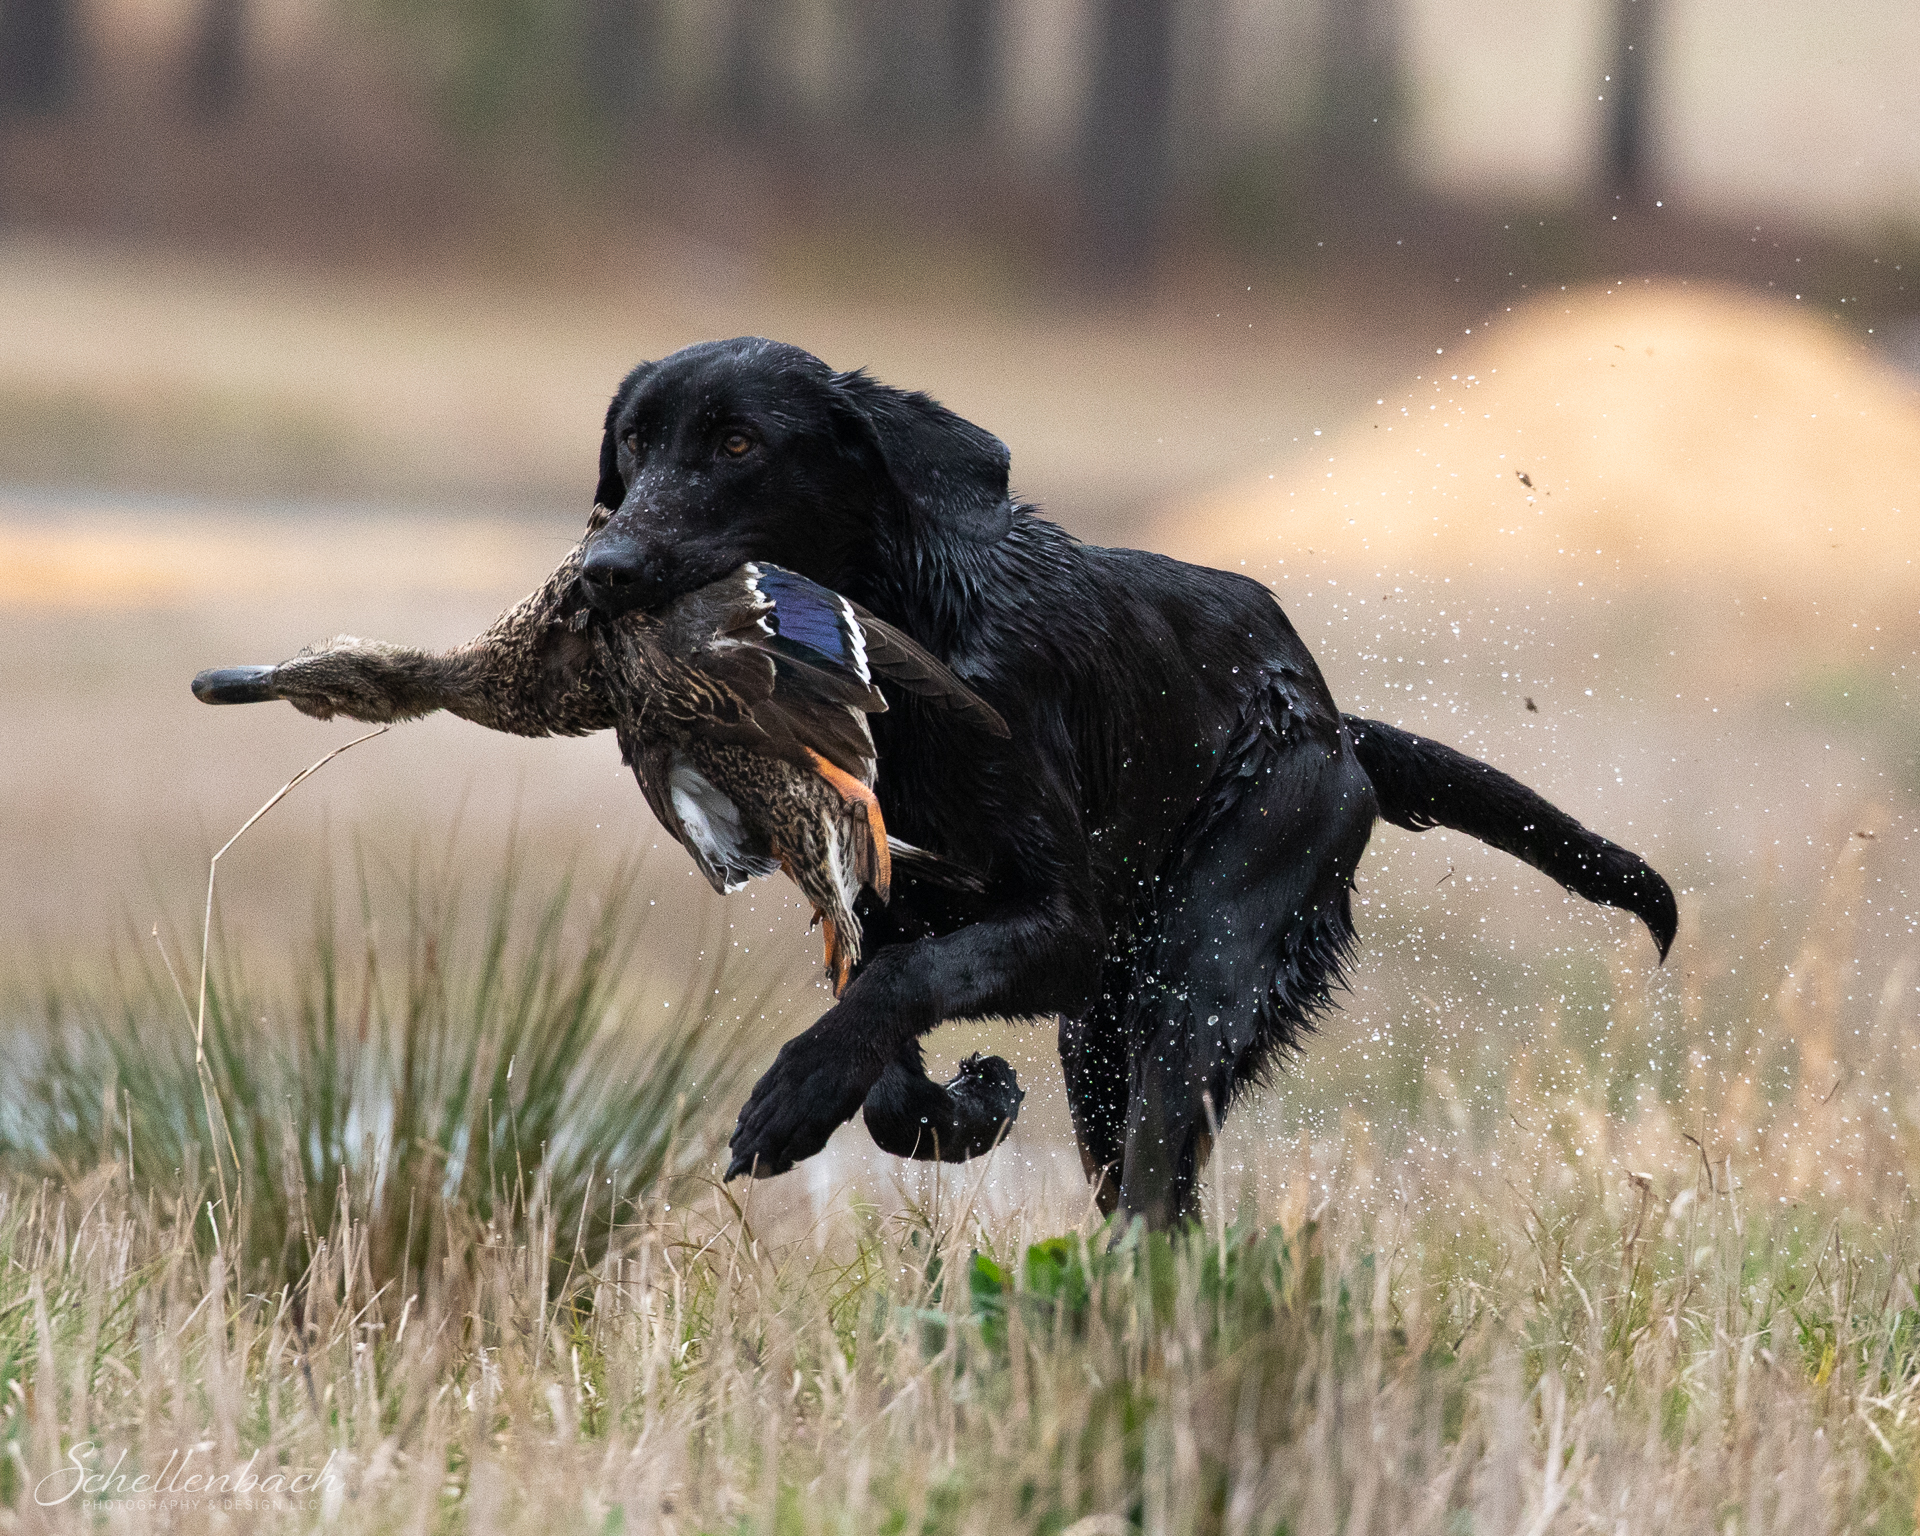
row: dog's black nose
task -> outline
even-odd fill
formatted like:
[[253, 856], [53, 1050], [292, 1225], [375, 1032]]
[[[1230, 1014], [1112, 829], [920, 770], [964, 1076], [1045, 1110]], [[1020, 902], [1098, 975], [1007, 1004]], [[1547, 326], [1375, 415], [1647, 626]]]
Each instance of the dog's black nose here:
[[581, 563], [581, 576], [588, 600], [594, 607], [609, 613], [624, 612], [643, 605], [644, 594], [648, 586], [646, 563], [638, 546], [630, 540], [602, 535], [591, 540]]
[[593, 541], [583, 559], [582, 574], [591, 584], [613, 588], [629, 586], [638, 582], [643, 574], [643, 567], [638, 547], [625, 540], [601, 538]]

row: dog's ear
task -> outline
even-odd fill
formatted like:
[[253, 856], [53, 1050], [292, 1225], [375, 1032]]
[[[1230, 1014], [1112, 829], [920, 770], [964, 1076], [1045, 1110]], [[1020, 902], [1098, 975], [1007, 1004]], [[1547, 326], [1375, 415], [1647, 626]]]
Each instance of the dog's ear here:
[[841, 394], [871, 429], [889, 474], [914, 513], [939, 530], [982, 543], [1000, 540], [1012, 527], [1013, 511], [1009, 490], [1010, 452], [999, 438], [950, 411], [925, 393], [901, 391], [881, 384], [860, 372], [836, 375], [834, 382]]
[[594, 504], [616, 511], [624, 501], [626, 488], [618, 468], [618, 443], [616, 431], [619, 416], [652, 365], [643, 363], [634, 368], [622, 381], [611, 401], [606, 414], [600, 451], [598, 480], [594, 495]]

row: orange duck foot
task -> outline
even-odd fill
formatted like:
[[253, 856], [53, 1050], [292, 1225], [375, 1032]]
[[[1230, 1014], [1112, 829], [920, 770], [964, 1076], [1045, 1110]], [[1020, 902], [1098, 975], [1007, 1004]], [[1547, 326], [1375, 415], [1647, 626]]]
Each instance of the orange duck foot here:
[[837, 998], [843, 994], [850, 978], [851, 956], [841, 939], [837, 925], [832, 918], [816, 910], [815, 921], [824, 927], [825, 967], [832, 985], [833, 995]]
[[889, 899], [891, 867], [886, 828], [877, 798], [869, 787], [810, 749], [805, 749], [821, 777], [840, 794], [845, 802], [860, 806], [866, 817], [872, 852], [872, 868], [863, 873], [863, 880], [883, 903]]

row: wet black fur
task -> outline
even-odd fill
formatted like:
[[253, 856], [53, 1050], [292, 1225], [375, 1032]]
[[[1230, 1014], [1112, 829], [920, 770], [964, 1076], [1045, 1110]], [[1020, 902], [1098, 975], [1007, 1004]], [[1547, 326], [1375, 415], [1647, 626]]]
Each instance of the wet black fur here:
[[1432, 741], [1339, 713], [1308, 651], [1263, 585], [1144, 552], [1083, 546], [1009, 495], [1005, 446], [934, 402], [825, 365], [800, 349], [751, 338], [700, 345], [633, 370], [608, 410], [596, 499], [613, 511], [589, 541], [581, 570], [588, 598], [605, 612], [659, 603], [764, 558], [839, 590], [920, 640], [1007, 719], [1011, 740], [994, 740], [896, 690], [873, 724], [881, 764], [877, 789], [891, 832], [983, 872], [987, 889], [973, 896], [901, 880], [890, 906], [863, 908], [865, 960], [840, 1002], [782, 1050], [740, 1114], [731, 1172], [779, 1173], [814, 1152], [862, 1106], [876, 1141], [901, 1155], [973, 1155], [1018, 1101], [985, 1067], [945, 1087], [927, 1080], [918, 1039], [949, 1017], [1055, 1015], [1077, 1135], [1103, 1202], [1162, 1224], [1191, 1212], [1211, 1133], [1241, 1086], [1267, 1072], [1328, 1004], [1354, 940], [1348, 891], [1377, 815], [1403, 826], [1454, 825], [1530, 861], [1580, 894], [1639, 912], [1664, 953], [1675, 925], [1671, 892], [1641, 860], [1592, 834], [1511, 779]]

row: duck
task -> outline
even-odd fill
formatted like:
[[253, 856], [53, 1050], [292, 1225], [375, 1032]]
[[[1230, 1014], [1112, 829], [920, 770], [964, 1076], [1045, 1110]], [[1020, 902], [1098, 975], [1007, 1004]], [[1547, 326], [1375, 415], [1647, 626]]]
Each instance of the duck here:
[[277, 665], [209, 669], [193, 678], [193, 695], [209, 705], [284, 700], [310, 716], [390, 723], [444, 710], [490, 728], [527, 736], [578, 735], [610, 727], [656, 819], [721, 895], [782, 871], [809, 901], [823, 934], [826, 976], [838, 997], [861, 960], [861, 925], [853, 909], [863, 890], [886, 903], [896, 870], [962, 891], [983, 890], [983, 874], [890, 835], [875, 789], [879, 764], [868, 717], [888, 710], [882, 682], [918, 695], [966, 727], [1002, 740], [1011, 735], [1004, 718], [915, 640], [834, 590], [769, 562], [751, 562], [657, 610], [606, 616], [586, 605], [576, 582], [582, 550], [576, 547], [541, 587], [472, 641], [440, 654], [340, 634]]

